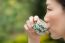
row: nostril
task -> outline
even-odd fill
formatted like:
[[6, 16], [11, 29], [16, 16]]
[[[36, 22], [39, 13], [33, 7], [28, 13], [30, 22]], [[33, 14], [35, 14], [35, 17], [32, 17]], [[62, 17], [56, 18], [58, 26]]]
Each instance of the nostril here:
[[48, 21], [46, 20], [43, 21], [46, 23], [48, 23]]
[[50, 21], [48, 17], [45, 17], [44, 20], [47, 24], [49, 21]]

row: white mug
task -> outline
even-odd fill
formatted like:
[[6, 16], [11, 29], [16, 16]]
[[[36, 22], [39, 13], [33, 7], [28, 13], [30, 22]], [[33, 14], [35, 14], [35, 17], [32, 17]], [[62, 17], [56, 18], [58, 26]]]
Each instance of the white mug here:
[[34, 23], [33, 28], [37, 34], [41, 35], [45, 34], [47, 30], [46, 23], [42, 20], [39, 22], [35, 22], [35, 25]]

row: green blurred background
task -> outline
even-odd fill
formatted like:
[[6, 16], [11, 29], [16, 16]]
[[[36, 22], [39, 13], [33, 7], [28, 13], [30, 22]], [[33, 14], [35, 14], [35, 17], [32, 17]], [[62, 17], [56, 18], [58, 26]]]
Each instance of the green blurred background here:
[[[28, 19], [28, 17], [30, 17], [30, 16], [38, 15], [42, 20], [46, 12], [46, 5], [45, 5], [45, 0], [0, 0], [0, 43], [28, 43], [27, 34], [25, 33], [24, 26], [26, 20]], [[53, 40], [51, 38], [50, 39], [48, 35], [40, 36], [40, 43], [59, 43], [56, 40]], [[59, 42], [60, 43], [60, 42]]]

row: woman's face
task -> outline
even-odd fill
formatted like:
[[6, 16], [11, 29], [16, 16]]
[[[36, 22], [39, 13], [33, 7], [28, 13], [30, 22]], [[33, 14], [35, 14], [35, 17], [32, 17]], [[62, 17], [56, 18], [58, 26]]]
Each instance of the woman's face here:
[[55, 0], [48, 0], [46, 1], [47, 7], [47, 12], [44, 18], [44, 20], [46, 21], [48, 28], [48, 32], [49, 30], [50, 35], [53, 39], [57, 39], [65, 37], [65, 12], [62, 7], [61, 4], [60, 4]]

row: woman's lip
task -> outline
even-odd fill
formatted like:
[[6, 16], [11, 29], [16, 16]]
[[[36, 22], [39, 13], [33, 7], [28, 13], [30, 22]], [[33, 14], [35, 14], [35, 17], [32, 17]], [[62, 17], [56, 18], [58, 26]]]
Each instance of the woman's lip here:
[[51, 27], [48, 23], [47, 25], [47, 30], [48, 32], [51, 28]]
[[47, 28], [48, 33], [50, 30], [50, 28]]

